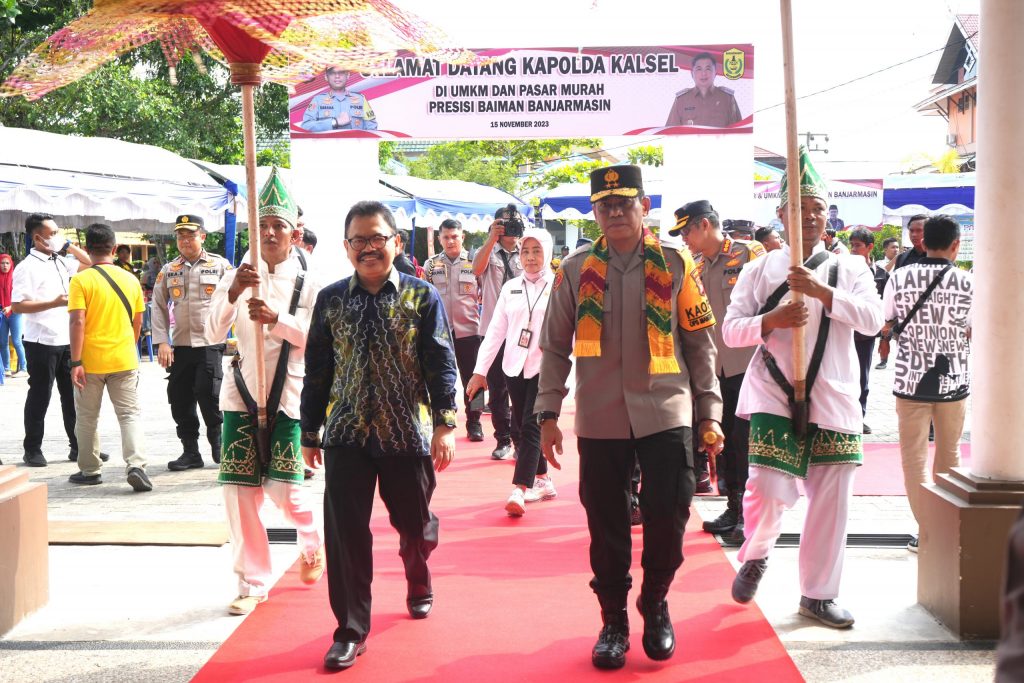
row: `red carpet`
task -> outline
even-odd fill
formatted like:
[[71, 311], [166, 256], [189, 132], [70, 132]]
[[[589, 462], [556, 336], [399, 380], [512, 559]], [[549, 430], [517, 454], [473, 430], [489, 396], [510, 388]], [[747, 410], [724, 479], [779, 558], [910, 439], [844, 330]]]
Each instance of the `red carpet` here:
[[[676, 656], [663, 664], [649, 660], [641, 649], [642, 620], [631, 604], [631, 648], [625, 668], [619, 672], [600, 672], [590, 665], [590, 651], [600, 627], [598, 604], [589, 588], [588, 543], [584, 514], [578, 500], [578, 464], [574, 436], [568, 432], [562, 470], [553, 474], [560, 496], [554, 501], [531, 504], [526, 516], [515, 521], [504, 514], [503, 503], [511, 489], [512, 463], [490, 461], [491, 441], [471, 445], [460, 427], [456, 462], [440, 475], [432, 508], [441, 520], [440, 545], [430, 560], [437, 603], [426, 621], [411, 621], [404, 608], [405, 584], [397, 551], [397, 538], [379, 501], [374, 511], [375, 563], [373, 622], [367, 650], [352, 669], [335, 674], [321, 666], [335, 625], [328, 603], [326, 579], [311, 589], [301, 584], [293, 566], [272, 590], [269, 601], [259, 606], [213, 656], [193, 681], [294, 681], [333, 674], [349, 681], [442, 681], [452, 683], [606, 680], [681, 681], [803, 681], [796, 667], [756, 606], [738, 606], [728, 595], [734, 572], [718, 544], [700, 529], [700, 518], [691, 517], [684, 544], [686, 559], [668, 598], [678, 641]], [[634, 601], [642, 574], [639, 568], [640, 529], [634, 530]], [[562, 426], [571, 425], [571, 415], [563, 416]]]
[[[864, 448], [864, 464], [857, 469], [854, 482], [854, 495], [865, 496], [899, 496], [906, 495], [903, 479], [903, 473], [898, 443], [865, 443]], [[963, 464], [970, 463], [970, 443], [961, 444], [961, 460]], [[929, 457], [929, 473], [931, 466], [932, 445]]]

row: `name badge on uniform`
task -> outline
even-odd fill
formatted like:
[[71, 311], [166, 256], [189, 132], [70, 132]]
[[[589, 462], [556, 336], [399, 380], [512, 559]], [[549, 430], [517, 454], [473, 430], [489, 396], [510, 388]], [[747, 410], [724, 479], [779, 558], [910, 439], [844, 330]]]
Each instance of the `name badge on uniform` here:
[[519, 336], [518, 345], [520, 347], [528, 349], [532, 338], [532, 331], [528, 329], [522, 329]]

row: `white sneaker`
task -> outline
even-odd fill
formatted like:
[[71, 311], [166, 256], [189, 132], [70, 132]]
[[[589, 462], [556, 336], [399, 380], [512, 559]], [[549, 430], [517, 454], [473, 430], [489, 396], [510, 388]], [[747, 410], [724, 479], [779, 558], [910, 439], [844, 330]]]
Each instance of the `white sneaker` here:
[[534, 502], [553, 499], [557, 497], [557, 492], [551, 478], [543, 478], [537, 477], [533, 487], [525, 492], [524, 498], [526, 502]]
[[526, 511], [525, 498], [524, 493], [520, 488], [516, 487], [506, 502], [505, 509], [509, 516], [520, 517], [524, 515]]

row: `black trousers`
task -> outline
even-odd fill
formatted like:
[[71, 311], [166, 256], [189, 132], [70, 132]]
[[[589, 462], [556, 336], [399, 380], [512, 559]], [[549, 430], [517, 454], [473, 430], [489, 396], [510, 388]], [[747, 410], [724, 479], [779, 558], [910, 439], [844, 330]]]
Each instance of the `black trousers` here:
[[875, 337], [872, 337], [864, 339], [855, 337], [854, 342], [859, 361], [860, 373], [860, 401], [862, 408], [862, 416], [866, 416], [867, 400], [869, 389], [869, 376], [875, 343]]
[[[464, 392], [475, 367], [477, 355], [482, 338], [476, 335], [454, 339], [454, 348], [458, 370]], [[468, 396], [464, 395], [464, 403], [468, 423], [480, 423], [481, 411], [470, 411]]]
[[26, 454], [41, 454], [44, 431], [45, 416], [51, 399], [53, 386], [55, 381], [59, 392], [65, 431], [68, 437], [71, 452], [78, 452], [78, 442], [75, 433], [76, 414], [70, 364], [70, 345], [53, 346], [25, 340], [24, 345], [28, 368], [28, 389], [24, 410], [24, 420], [25, 436], [23, 444]]
[[539, 382], [539, 374], [526, 380], [521, 372], [517, 377], [506, 376], [508, 392], [511, 399], [512, 418], [514, 422], [520, 425], [520, 439], [518, 443], [519, 453], [514, 472], [513, 484], [532, 488], [536, 477], [547, 473], [547, 461], [541, 456], [540, 443], [540, 429], [534, 418], [534, 408]]
[[373, 576], [372, 537], [370, 523], [375, 489], [379, 483], [380, 496], [388, 510], [391, 524], [400, 533], [399, 553], [403, 561], [409, 596], [421, 597], [433, 593], [427, 560], [438, 543], [439, 520], [428, 508], [435, 486], [435, 477], [431, 458], [414, 456], [373, 457], [365, 447], [338, 447], [325, 450], [325, 484], [324, 513], [326, 558], [330, 604], [338, 623], [334, 636], [335, 642], [364, 640], [370, 631], [371, 585]]
[[643, 517], [643, 548], [641, 562], [644, 572], [642, 593], [648, 601], [663, 600], [674, 576], [683, 561], [682, 540], [695, 488], [691, 427], [678, 427], [641, 438], [621, 439], [578, 439], [580, 459], [580, 497], [586, 511], [591, 540], [590, 561], [594, 577], [590, 584], [605, 611], [623, 609], [633, 580], [629, 572], [631, 561], [630, 502], [631, 479], [635, 462], [639, 463], [642, 479], [639, 501]]
[[510, 398], [507, 386], [507, 378], [502, 369], [504, 349], [503, 343], [496, 357], [491, 366], [487, 375], [487, 380], [489, 396], [489, 407], [491, 411], [491, 420], [495, 439], [500, 446], [511, 443], [518, 445], [520, 440], [520, 425], [511, 418], [510, 411]]
[[719, 377], [720, 385], [723, 401], [723, 418], [722, 427], [725, 438], [724, 448], [720, 457], [723, 465], [718, 476], [724, 480], [729, 491], [743, 492], [749, 472], [748, 454], [749, 450], [749, 434], [750, 424], [748, 420], [735, 416], [740, 391], [744, 377], [744, 372], [730, 377]]
[[199, 347], [174, 347], [174, 361], [169, 370], [167, 394], [178, 437], [183, 443], [198, 441], [200, 424], [196, 409], [197, 403], [206, 426], [207, 439], [212, 446], [220, 442], [223, 418], [219, 408], [219, 396], [223, 373], [224, 344]]

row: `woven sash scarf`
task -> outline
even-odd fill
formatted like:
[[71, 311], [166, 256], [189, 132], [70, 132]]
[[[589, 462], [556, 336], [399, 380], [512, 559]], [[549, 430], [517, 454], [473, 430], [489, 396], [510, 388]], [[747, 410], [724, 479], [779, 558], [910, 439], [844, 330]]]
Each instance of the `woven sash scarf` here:
[[[642, 236], [644, 265], [646, 312], [646, 328], [651, 360], [648, 371], [652, 374], [679, 373], [680, 369], [675, 358], [671, 319], [672, 277], [668, 269], [665, 258], [657, 238], [645, 228]], [[574, 353], [578, 358], [601, 356], [601, 332], [603, 321], [603, 306], [610, 254], [606, 238], [602, 235], [592, 246], [581, 270], [578, 298], [576, 337]]]

